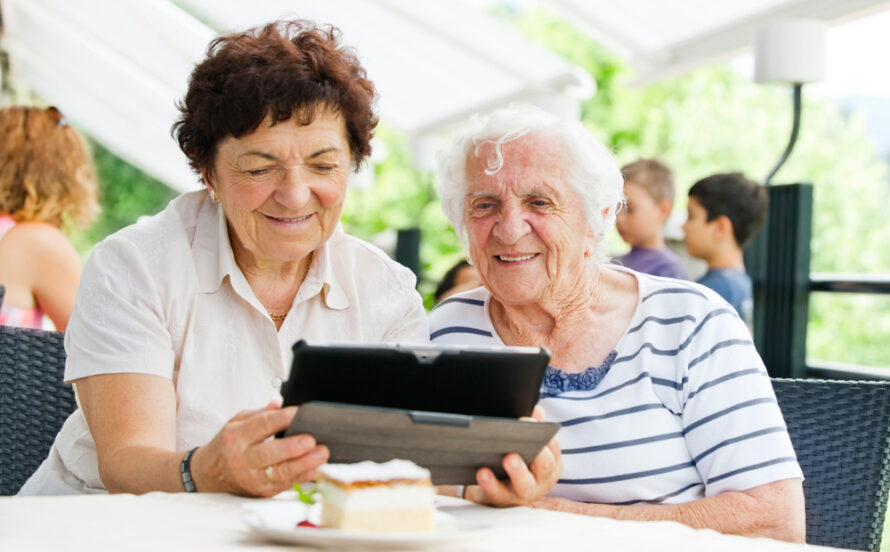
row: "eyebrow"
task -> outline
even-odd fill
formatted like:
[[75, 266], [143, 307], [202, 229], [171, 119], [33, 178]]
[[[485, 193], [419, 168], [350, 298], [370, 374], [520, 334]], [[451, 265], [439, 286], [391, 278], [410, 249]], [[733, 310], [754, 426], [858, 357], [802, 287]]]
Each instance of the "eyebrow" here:
[[332, 152], [340, 152], [339, 148], [333, 146], [324, 148], [313, 153], [308, 156], [308, 159], [319, 157], [327, 153]]
[[[244, 153], [239, 157], [257, 156], [272, 161], [278, 161], [278, 157], [268, 152], [251, 150]], [[332, 146], [331, 147], [323, 148], [309, 155], [306, 159], [313, 159], [330, 152], [340, 152], [339, 148]]]

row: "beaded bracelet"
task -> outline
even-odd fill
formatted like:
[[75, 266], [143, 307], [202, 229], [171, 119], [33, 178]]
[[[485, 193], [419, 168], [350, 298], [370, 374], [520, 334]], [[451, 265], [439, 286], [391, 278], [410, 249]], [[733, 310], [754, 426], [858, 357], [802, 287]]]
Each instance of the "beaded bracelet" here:
[[182, 460], [180, 466], [180, 471], [181, 479], [185, 492], [197, 492], [197, 489], [191, 474], [190, 465], [191, 459], [194, 453], [199, 448], [196, 447], [188, 451], [187, 451]]

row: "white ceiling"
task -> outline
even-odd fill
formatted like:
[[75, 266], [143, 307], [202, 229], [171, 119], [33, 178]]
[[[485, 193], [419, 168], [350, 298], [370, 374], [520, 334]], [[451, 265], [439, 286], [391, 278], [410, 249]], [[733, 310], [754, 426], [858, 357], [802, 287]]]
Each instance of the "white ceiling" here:
[[[131, 163], [178, 190], [196, 189], [197, 183], [169, 131], [177, 115], [174, 103], [183, 96], [192, 66], [203, 57], [208, 42], [218, 33], [242, 29], [284, 17], [301, 17], [334, 24], [342, 30], [344, 43], [355, 48], [380, 94], [378, 109], [382, 120], [406, 133], [415, 149], [416, 163], [426, 167], [437, 138], [471, 113], [512, 101], [530, 101], [567, 116], [577, 115], [579, 101], [595, 92], [590, 75], [526, 39], [485, 12], [488, 2], [480, 0], [105, 0], [0, 0], [3, 20], [2, 47], [9, 53], [10, 73], [4, 76], [18, 89], [28, 89], [62, 110], [70, 121]], [[631, 62], [643, 83], [730, 55], [750, 46], [755, 28], [774, 17], [808, 17], [834, 22], [890, 6], [890, 0], [747, 0], [743, 3], [708, 0], [621, 0], [538, 0], [567, 15], [570, 20]], [[513, 0], [521, 5], [537, 0]]]
[[779, 19], [812, 19], [835, 24], [890, 8], [890, 0], [674, 0], [667, 1], [645, 0], [528, 0], [522, 3], [542, 4], [563, 15], [599, 42], [627, 60], [637, 70], [636, 84], [647, 84], [700, 66], [717, 62], [751, 49], [756, 30], [765, 23]]

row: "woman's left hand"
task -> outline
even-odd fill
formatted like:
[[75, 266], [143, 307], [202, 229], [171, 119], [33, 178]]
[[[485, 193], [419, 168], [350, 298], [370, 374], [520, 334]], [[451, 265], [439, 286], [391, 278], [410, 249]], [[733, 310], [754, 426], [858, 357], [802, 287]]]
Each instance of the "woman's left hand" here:
[[[501, 507], [512, 506], [527, 506], [537, 501], [554, 486], [562, 469], [561, 452], [555, 436], [528, 467], [518, 454], [510, 453], [503, 458], [503, 466], [508, 476], [507, 480], [498, 480], [489, 468], [480, 468], [476, 475], [478, 486], [471, 486], [466, 491], [465, 498], [477, 502]], [[544, 413], [540, 407], [536, 406], [532, 416], [534, 420], [543, 421]]]

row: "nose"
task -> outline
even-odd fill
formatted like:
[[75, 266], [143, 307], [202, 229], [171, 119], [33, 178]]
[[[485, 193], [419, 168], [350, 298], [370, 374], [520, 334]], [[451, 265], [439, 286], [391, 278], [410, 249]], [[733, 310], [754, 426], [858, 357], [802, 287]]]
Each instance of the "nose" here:
[[497, 239], [506, 244], [510, 244], [518, 242], [522, 237], [528, 233], [530, 227], [526, 218], [523, 210], [514, 206], [510, 206], [504, 208], [501, 212], [500, 216], [494, 228], [494, 234]]
[[308, 182], [301, 173], [301, 167], [289, 167], [285, 170], [282, 181], [276, 189], [275, 198], [279, 203], [291, 209], [298, 209], [306, 205], [310, 200], [312, 193]]

